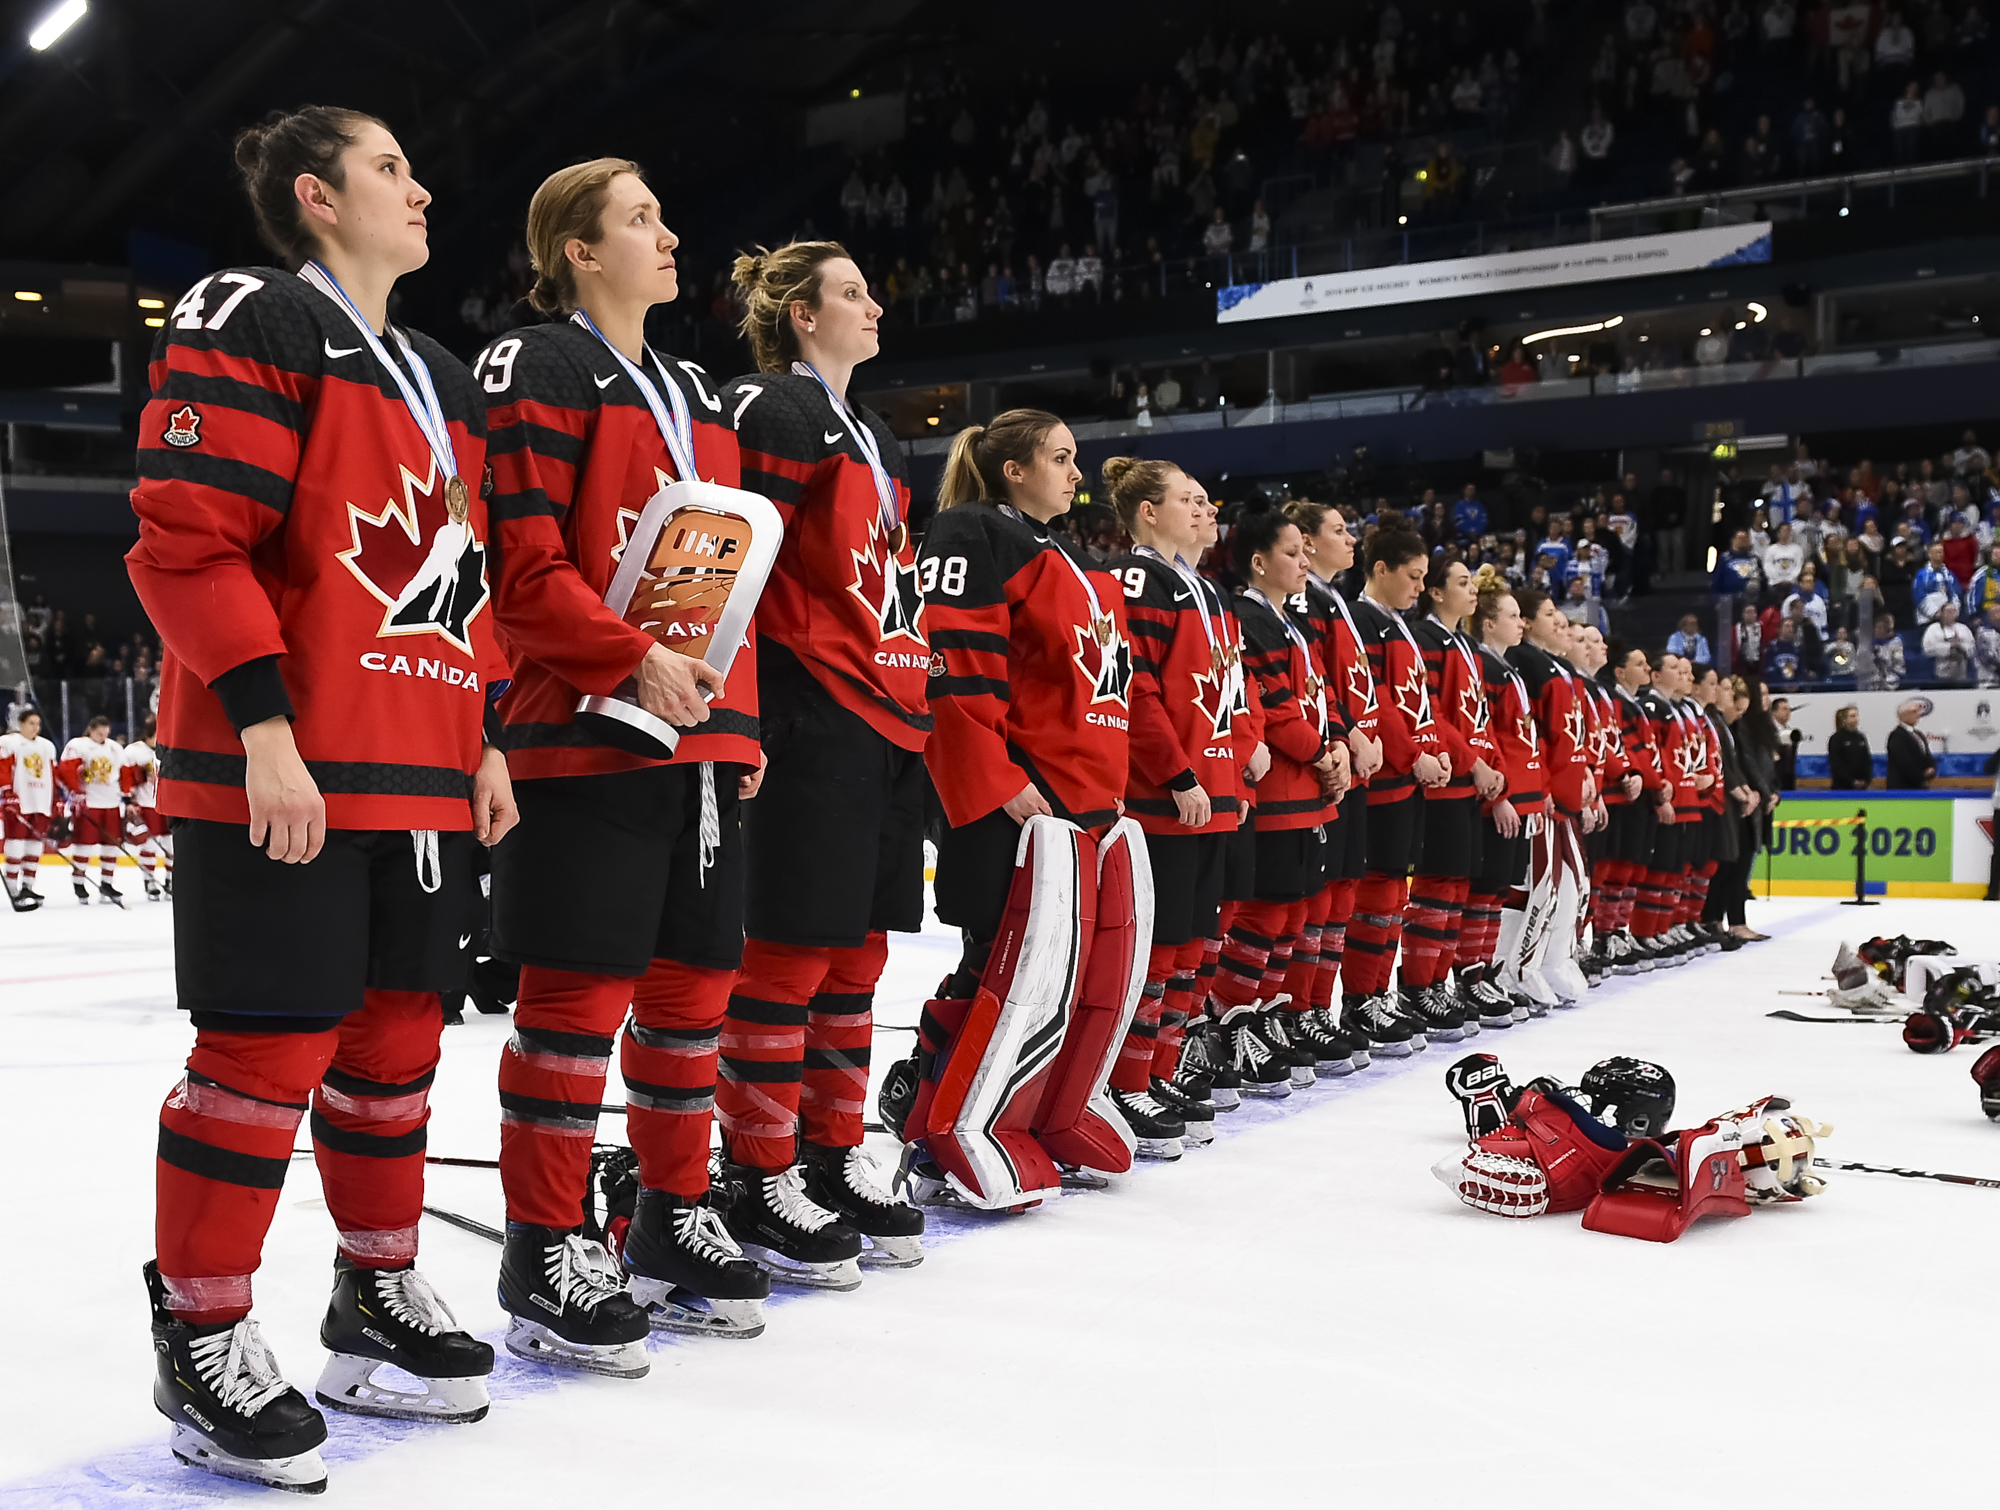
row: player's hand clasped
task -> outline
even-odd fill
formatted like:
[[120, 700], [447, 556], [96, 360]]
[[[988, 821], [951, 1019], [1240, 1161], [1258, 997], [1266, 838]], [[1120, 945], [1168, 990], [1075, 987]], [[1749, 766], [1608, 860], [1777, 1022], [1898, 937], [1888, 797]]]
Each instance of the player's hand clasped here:
[[271, 859], [286, 863], [307, 863], [319, 855], [326, 838], [326, 809], [324, 800], [297, 750], [289, 719], [277, 716], [245, 728], [240, 732], [246, 755], [246, 792], [249, 810], [249, 842], [265, 850]]
[[703, 661], [654, 645], [641, 661], [635, 674], [639, 706], [676, 727], [687, 728], [706, 722], [710, 715], [703, 692], [720, 697], [725, 687], [725, 677]]
[[1177, 811], [1177, 821], [1183, 826], [1199, 829], [1206, 826], [1212, 819], [1212, 805], [1209, 794], [1197, 783], [1191, 788], [1173, 791], [1172, 795]]
[[1024, 824], [1032, 816], [1053, 816], [1053, 811], [1044, 796], [1030, 783], [1002, 806], [1002, 811], [1017, 824]]
[[489, 745], [484, 747], [479, 768], [475, 776], [472, 807], [474, 833], [480, 843], [489, 847], [496, 845], [518, 823], [519, 817], [504, 753], [496, 747]]

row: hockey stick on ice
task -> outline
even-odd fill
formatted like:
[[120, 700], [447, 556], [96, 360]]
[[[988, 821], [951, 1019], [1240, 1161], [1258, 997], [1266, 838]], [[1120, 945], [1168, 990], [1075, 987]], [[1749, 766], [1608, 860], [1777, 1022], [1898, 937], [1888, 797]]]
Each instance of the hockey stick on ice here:
[[1787, 1010], [1778, 1010], [1765, 1014], [1770, 1018], [1807, 1023], [1870, 1023], [1900, 1025], [1909, 1014], [1886, 1014], [1845, 1016], [1809, 1015]]
[[2000, 1189], [2000, 1180], [1896, 1167], [1882, 1166], [1849, 1161], [1837, 1161], [1816, 1157], [1813, 1161], [1814, 1166], [1826, 1169], [1892, 1175], [1910, 1179], [1924, 1179], [1977, 1187]]
[[505, 1244], [504, 1234], [495, 1228], [437, 1206], [426, 1204], [422, 1208], [423, 1212], [460, 1229], [487, 1239], [497, 1244]]

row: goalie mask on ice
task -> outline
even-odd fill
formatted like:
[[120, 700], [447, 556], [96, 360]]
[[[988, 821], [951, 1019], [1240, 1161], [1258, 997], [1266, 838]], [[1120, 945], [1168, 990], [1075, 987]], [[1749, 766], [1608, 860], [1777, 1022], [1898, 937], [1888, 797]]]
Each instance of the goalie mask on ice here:
[[[1821, 1192], [1822, 1182], [1812, 1173], [1815, 1143], [1832, 1129], [1791, 1113], [1784, 1098], [1770, 1096], [1685, 1133], [1662, 1130], [1674, 1107], [1672, 1078], [1659, 1066], [1623, 1057], [1600, 1062], [1584, 1078], [1584, 1089], [1572, 1093], [1546, 1078], [1513, 1090], [1495, 1056], [1478, 1053], [1460, 1061], [1447, 1072], [1447, 1083], [1465, 1112], [1471, 1145], [1467, 1153], [1440, 1161], [1432, 1172], [1467, 1205], [1496, 1215], [1519, 1217], [1582, 1210], [1585, 1228], [1656, 1241], [1672, 1241], [1702, 1214], [1743, 1215], [1753, 1206], [1794, 1202]], [[1501, 1107], [1505, 1120], [1491, 1127]]]
[[[744, 641], [783, 537], [783, 525], [774, 507], [763, 496], [710, 483], [682, 481], [666, 485], [649, 500], [630, 532], [604, 599], [606, 606], [668, 648], [704, 661], [726, 677]], [[635, 681], [629, 680], [610, 696], [588, 695], [579, 700], [576, 719], [609, 744], [656, 760], [672, 757], [680, 732], [638, 705]]]
[[1003, 1210], [1058, 1194], [1063, 1164], [1118, 1174], [1130, 1168], [1136, 1144], [1126, 1121], [1110, 1103], [1105, 1089], [1113, 1059], [1140, 1001], [1152, 932], [1152, 880], [1142, 833], [1131, 819], [1120, 820], [1099, 842], [1064, 820], [1037, 815], [1023, 826], [1006, 913], [976, 994], [971, 1000], [932, 1000], [924, 1009], [919, 1038], [920, 1076], [903, 1136], [922, 1142], [958, 1197], [977, 1207]]

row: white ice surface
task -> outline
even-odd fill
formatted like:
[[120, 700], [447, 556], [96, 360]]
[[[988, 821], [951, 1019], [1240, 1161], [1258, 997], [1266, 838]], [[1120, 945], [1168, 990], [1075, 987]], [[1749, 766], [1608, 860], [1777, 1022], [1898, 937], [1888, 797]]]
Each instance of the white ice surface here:
[[[1837, 1127], [1828, 1155], [2000, 1177], [2000, 1130], [1980, 1114], [1967, 1051], [1921, 1059], [1889, 1027], [1774, 1022], [1770, 1009], [1827, 1010], [1811, 998], [1840, 940], [1907, 930], [1991, 957], [1994, 911], [1974, 902], [1889, 902], [1868, 911], [1787, 898], [1753, 907], [1773, 942], [1594, 990], [1584, 1007], [1223, 1117], [1215, 1146], [1020, 1217], [947, 1218], [918, 1270], [870, 1275], [858, 1293], [779, 1297], [761, 1340], [657, 1342], [645, 1381], [550, 1376], [502, 1355], [489, 1419], [463, 1428], [331, 1420], [329, 1506], [706, 1503], [780, 1507], [1265, 1503], [1383, 1506], [1570, 1504], [1630, 1506], [1939, 1504], [1991, 1483], [1972, 1453], [1994, 1401], [1990, 1302], [2000, 1191], [1840, 1174], [1820, 1200], [1701, 1225], [1670, 1247], [1582, 1232], [1575, 1216], [1512, 1223], [1460, 1207], [1428, 1170], [1461, 1142], [1442, 1070], [1465, 1048], [1498, 1052], [1515, 1078], [1571, 1076], [1613, 1052], [1658, 1059], [1677, 1079], [1683, 1123], [1776, 1090]], [[150, 1253], [155, 1114], [192, 1037], [173, 1003], [167, 906], [84, 909], [48, 882], [46, 911], [0, 918], [0, 1283], [8, 1361], [0, 1391], [0, 1505], [176, 1507], [259, 1496], [174, 1465], [147, 1394], [152, 1370], [139, 1268]], [[311, 1388], [333, 1239], [310, 1160], [295, 1162], [257, 1281], [257, 1315], [294, 1382]], [[476, 1017], [449, 1033], [433, 1100], [432, 1153], [490, 1157], [498, 1145], [492, 1077], [507, 1021]], [[498, 1341], [494, 1246], [427, 1219], [421, 1264], [466, 1325]], [[939, 934], [895, 938], [878, 1019], [906, 1026], [956, 951]], [[496, 1225], [502, 1217], [496, 1174], [437, 1168], [430, 1198]], [[907, 1051], [908, 1033], [880, 1034], [876, 1067]]]

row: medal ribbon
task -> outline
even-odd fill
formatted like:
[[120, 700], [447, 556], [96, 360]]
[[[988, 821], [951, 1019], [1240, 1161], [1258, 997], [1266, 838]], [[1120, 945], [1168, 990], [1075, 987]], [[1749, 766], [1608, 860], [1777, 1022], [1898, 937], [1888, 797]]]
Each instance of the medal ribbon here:
[[1355, 644], [1358, 664], [1366, 681], [1366, 709], [1374, 709], [1377, 705], [1376, 686], [1366, 652], [1366, 641], [1362, 636], [1348, 606], [1339, 591], [1315, 576], [1310, 579], [1319, 585], [1337, 609]]
[[667, 376], [664, 362], [648, 344], [644, 349], [659, 369], [668, 400], [663, 402], [659, 391], [640, 365], [634, 363], [613, 345], [585, 311], [579, 307], [572, 316], [572, 321], [596, 336], [636, 385], [651, 411], [680, 481], [697, 481], [693, 444], [691, 412], [679, 386]]
[[1150, 557], [1169, 565], [1190, 589], [1198, 606], [1197, 613], [1207, 642], [1211, 651], [1211, 669], [1219, 669], [1221, 662], [1221, 651], [1215, 626], [1210, 619], [1208, 611], [1210, 599], [1201, 589], [1198, 578], [1178, 556], [1171, 561], [1153, 547], [1141, 545], [1135, 547], [1134, 553]]
[[792, 365], [793, 374], [812, 377], [824, 390], [835, 412], [851, 430], [874, 479], [878, 495], [881, 523], [885, 537], [893, 536], [902, 523], [895, 485], [884, 465], [876, 436], [832, 389], [823, 376], [808, 362], [797, 360]]
[[1324, 734], [1327, 728], [1326, 690], [1324, 681], [1313, 673], [1309, 644], [1287, 614], [1273, 605], [1266, 595], [1257, 587], [1246, 587], [1244, 594], [1260, 603], [1275, 615], [1294, 646], [1305, 660], [1308, 677], [1318, 683], [1314, 696], [1314, 704], [1320, 731]]
[[347, 315], [376, 359], [390, 373], [412, 418], [429, 445], [443, 478], [448, 481], [458, 478], [458, 466], [445, 417], [427, 366], [400, 329], [390, 326], [416, 380], [415, 389], [401, 367], [389, 355], [381, 340], [338, 282], [318, 261], [308, 261], [297, 276], [331, 298]]

